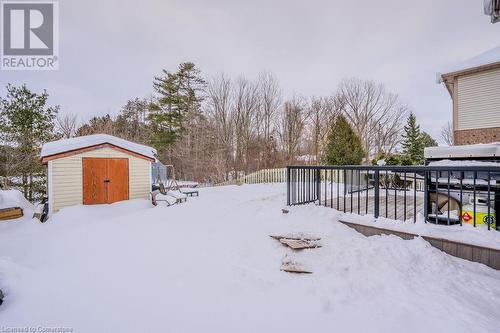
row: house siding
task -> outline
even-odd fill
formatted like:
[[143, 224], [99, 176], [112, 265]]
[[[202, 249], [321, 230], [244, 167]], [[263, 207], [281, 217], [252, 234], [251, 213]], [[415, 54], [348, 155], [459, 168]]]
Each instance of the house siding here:
[[495, 128], [500, 127], [500, 68], [457, 77], [457, 119], [458, 123], [454, 130], [467, 130], [476, 129]]
[[49, 198], [53, 213], [64, 207], [83, 203], [83, 178], [82, 157], [88, 157], [113, 158], [129, 158], [129, 199], [143, 198], [147, 199], [151, 190], [151, 183], [150, 176], [151, 162], [125, 153], [111, 148], [102, 148], [78, 154], [57, 159], [51, 161], [51, 172], [49, 173], [51, 189]]

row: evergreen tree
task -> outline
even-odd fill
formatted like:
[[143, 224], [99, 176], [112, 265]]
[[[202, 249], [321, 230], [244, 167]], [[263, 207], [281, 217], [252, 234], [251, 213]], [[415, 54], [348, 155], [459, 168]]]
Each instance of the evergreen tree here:
[[149, 112], [150, 102], [146, 99], [134, 98], [136, 99], [130, 99], [121, 109], [119, 114], [114, 121], [114, 127], [115, 135], [124, 139], [148, 145], [151, 144], [151, 136], [152, 134], [148, 125], [146, 122]]
[[114, 126], [115, 128], [115, 123], [112, 117], [108, 114], [102, 116], [95, 116], [91, 118], [88, 122], [82, 125], [78, 128], [76, 132], [76, 136], [80, 136], [96, 134], [104, 134], [115, 135]]
[[408, 119], [407, 123], [404, 127], [403, 141], [402, 144], [403, 150], [403, 154], [412, 161], [412, 164], [422, 164], [424, 160], [424, 139], [419, 125], [417, 124], [415, 114], [411, 113]]
[[197, 69], [193, 63], [188, 62], [180, 64], [177, 72], [173, 73], [163, 70], [163, 77], [155, 77], [153, 85], [158, 95], [157, 102], [152, 104], [150, 118], [154, 135], [153, 140], [153, 145], [159, 150], [163, 150], [173, 145], [179, 138], [187, 125], [188, 120], [191, 116], [195, 117], [199, 114], [200, 104], [202, 100], [202, 93], [206, 84], [202, 77], [199, 69]]
[[422, 138], [424, 146], [425, 147], [433, 147], [438, 146], [438, 144], [437, 142], [431, 135], [424, 131], [422, 131]]
[[364, 156], [363, 146], [360, 139], [343, 116], [338, 116], [332, 125], [327, 136], [327, 142], [323, 154], [323, 159], [325, 163], [333, 165], [355, 165], [360, 164]]
[[36, 199], [36, 194], [43, 190], [44, 169], [39, 159], [39, 151], [42, 144], [52, 139], [54, 136], [53, 132], [55, 124], [55, 119], [60, 106], [50, 107], [46, 106], [48, 95], [45, 91], [41, 94], [32, 93], [25, 85], [19, 87], [15, 87], [9, 84], [7, 87], [7, 94], [6, 98], [0, 98], [0, 132], [1, 140], [7, 145], [13, 148], [15, 152], [16, 161], [10, 161], [17, 166], [12, 172], [21, 177], [21, 184], [26, 198], [32, 201]]

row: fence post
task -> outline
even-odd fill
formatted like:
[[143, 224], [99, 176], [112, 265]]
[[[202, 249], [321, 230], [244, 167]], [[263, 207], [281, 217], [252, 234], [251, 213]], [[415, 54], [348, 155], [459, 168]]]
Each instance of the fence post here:
[[379, 217], [379, 183], [380, 185], [379, 178], [379, 169], [377, 168], [375, 169], [374, 182], [374, 217], [377, 218]]

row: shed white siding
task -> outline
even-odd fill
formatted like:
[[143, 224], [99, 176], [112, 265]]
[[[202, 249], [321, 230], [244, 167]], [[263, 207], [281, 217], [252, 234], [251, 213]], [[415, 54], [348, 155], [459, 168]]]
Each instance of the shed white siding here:
[[148, 199], [151, 188], [151, 181], [150, 177], [151, 167], [151, 162], [123, 152], [110, 148], [102, 148], [71, 156], [55, 159], [49, 162], [49, 203], [52, 213], [57, 212], [60, 208], [83, 203], [83, 178], [82, 157], [117, 158], [129, 158], [129, 199], [143, 198]]
[[458, 130], [483, 128], [500, 127], [500, 69], [493, 69], [495, 70], [486, 71], [458, 77], [458, 89], [457, 93], [458, 107]]

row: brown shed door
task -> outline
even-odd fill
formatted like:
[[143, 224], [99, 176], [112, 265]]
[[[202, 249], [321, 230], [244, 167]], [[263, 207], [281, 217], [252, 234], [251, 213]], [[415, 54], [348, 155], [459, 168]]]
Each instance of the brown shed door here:
[[107, 201], [106, 187], [107, 167], [107, 160], [99, 158], [83, 158], [83, 202], [85, 205], [106, 203]]
[[107, 159], [108, 169], [107, 167], [108, 174], [107, 179], [109, 180], [108, 184], [107, 199], [108, 199], [107, 203], [111, 203], [119, 201], [126, 200], [129, 198], [129, 176], [128, 159], [118, 158], [116, 159]]
[[124, 158], [83, 158], [83, 202], [85, 205], [111, 203], [118, 201], [129, 199], [129, 184], [128, 159]]

